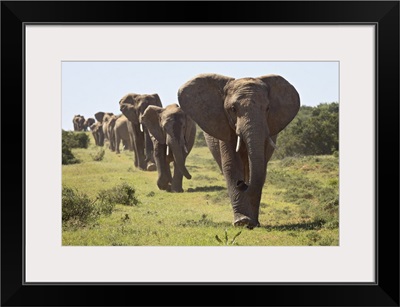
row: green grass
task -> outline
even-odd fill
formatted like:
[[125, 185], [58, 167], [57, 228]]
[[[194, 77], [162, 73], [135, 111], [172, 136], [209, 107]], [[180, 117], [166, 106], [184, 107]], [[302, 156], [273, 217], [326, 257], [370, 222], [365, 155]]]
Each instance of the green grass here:
[[[110, 151], [106, 146], [103, 158], [98, 162], [93, 158], [102, 150], [94, 145], [94, 141], [91, 136], [89, 148], [75, 148], [71, 150], [80, 163], [62, 166], [62, 182], [64, 187], [73, 188], [93, 199], [97, 197], [100, 191], [111, 191], [122, 184], [126, 184], [134, 188], [138, 203], [132, 206], [116, 202], [111, 214], [100, 214], [96, 220], [78, 227], [63, 227], [62, 245], [83, 246], [218, 246], [225, 245], [225, 238], [228, 237], [228, 245], [245, 246], [335, 246], [339, 245], [338, 194], [338, 158], [333, 156], [314, 156], [279, 159], [274, 159], [269, 162], [267, 177], [263, 190], [260, 208], [260, 219], [261, 226], [252, 230], [232, 226], [233, 214], [227, 193], [225, 181], [207, 147], [194, 147], [187, 160], [187, 167], [192, 176], [191, 180], [183, 179], [184, 193], [170, 193], [159, 190], [156, 184], [157, 172], [147, 172], [136, 169], [133, 164], [133, 152], [123, 151], [119, 154]], [[229, 244], [236, 235], [234, 244]]]

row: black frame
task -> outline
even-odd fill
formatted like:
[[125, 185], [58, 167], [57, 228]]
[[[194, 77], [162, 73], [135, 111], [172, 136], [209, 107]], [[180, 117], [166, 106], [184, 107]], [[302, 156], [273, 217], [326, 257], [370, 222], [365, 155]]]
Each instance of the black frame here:
[[[3, 174], [1, 184], [1, 306], [128, 306], [132, 305], [153, 306], [367, 306], [399, 306], [399, 112], [399, 1], [237, 1], [227, 2], [192, 1], [186, 2], [118, 1], [1, 1], [1, 146], [1, 169]], [[86, 284], [25, 284], [23, 275], [24, 257], [24, 174], [25, 170], [24, 83], [24, 23], [48, 23], [67, 24], [72, 23], [113, 23], [202, 24], [206, 23], [217, 24], [371, 24], [376, 26], [376, 145], [376, 200], [377, 282], [372, 284], [330, 283], [313, 284], [213, 283]], [[158, 294], [158, 290], [164, 290], [168, 293]]]

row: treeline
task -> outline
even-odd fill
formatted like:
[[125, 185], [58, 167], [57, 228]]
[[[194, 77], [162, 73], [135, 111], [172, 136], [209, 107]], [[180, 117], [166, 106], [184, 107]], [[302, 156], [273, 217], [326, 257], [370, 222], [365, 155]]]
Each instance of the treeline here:
[[278, 136], [277, 144], [278, 150], [275, 151], [274, 155], [277, 159], [289, 156], [318, 155], [337, 155], [339, 150], [339, 105], [336, 101], [331, 103], [322, 103], [315, 107], [307, 106], [301, 106], [297, 115], [293, 120]]

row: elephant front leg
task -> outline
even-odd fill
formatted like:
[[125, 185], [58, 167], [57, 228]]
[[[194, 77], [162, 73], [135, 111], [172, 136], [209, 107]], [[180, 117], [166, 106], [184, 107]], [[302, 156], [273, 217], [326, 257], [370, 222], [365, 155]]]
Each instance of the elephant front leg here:
[[115, 148], [116, 154], [120, 154], [120, 141], [121, 141], [120, 137], [116, 131], [115, 136]]
[[132, 124], [133, 128], [134, 151], [134, 161], [135, 167], [136, 167], [142, 170], [146, 170], [146, 163], [144, 155], [144, 140], [143, 133], [140, 132], [138, 124]]
[[248, 173], [246, 175], [246, 169], [248, 168], [247, 161], [244, 162], [243, 159], [245, 148], [241, 149], [241, 152], [237, 153], [235, 149], [236, 145], [232, 143], [220, 141], [221, 161], [224, 176], [227, 184], [228, 194], [230, 198], [234, 216], [233, 223], [236, 226], [247, 226], [249, 229], [259, 225], [258, 218], [259, 198], [257, 193], [248, 193], [247, 188]]
[[147, 165], [146, 168], [149, 171], [154, 171], [156, 170], [156, 166], [154, 158], [154, 152], [153, 147], [154, 149], [153, 143], [147, 130], [145, 130], [144, 133], [144, 138], [145, 156], [145, 160]]
[[179, 170], [175, 162], [173, 163], [174, 167], [174, 172], [172, 180], [171, 191], [174, 192], [183, 192], [183, 187], [182, 189], [183, 183], [183, 174]]
[[170, 168], [168, 162], [167, 164], [166, 150], [166, 146], [167, 145], [158, 143], [159, 142], [155, 140], [154, 147], [154, 158], [157, 169], [158, 175], [157, 181], [157, 185], [160, 190], [164, 190], [169, 191], [171, 190], [171, 184], [172, 178]]

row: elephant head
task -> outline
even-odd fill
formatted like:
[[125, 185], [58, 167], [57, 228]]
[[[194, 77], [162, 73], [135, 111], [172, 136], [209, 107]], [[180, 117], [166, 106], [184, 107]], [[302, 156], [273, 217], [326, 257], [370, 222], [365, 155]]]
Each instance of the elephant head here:
[[[132, 122], [136, 124], [142, 125], [140, 117], [144, 112], [149, 105], [153, 105], [157, 106], [162, 107], [162, 104], [158, 94], [143, 94], [129, 93], [122, 98], [119, 103], [121, 112]], [[141, 131], [143, 131], [143, 127], [141, 127]]]
[[109, 118], [113, 115], [115, 115], [111, 112], [96, 112], [98, 113], [94, 114], [95, 117], [98, 122], [103, 123], [103, 121], [108, 121]]
[[289, 124], [296, 115], [300, 107], [300, 100], [298, 92], [289, 82], [279, 75], [267, 75], [256, 78], [242, 78], [238, 79], [216, 74], [201, 74], [188, 81], [179, 88], [178, 95], [179, 103], [184, 111], [209, 135], [219, 140], [222, 166], [234, 214], [234, 225], [247, 225], [250, 229], [259, 225], [258, 217], [262, 190], [266, 178], [267, 164], [274, 150], [277, 134]]
[[188, 154], [192, 148], [194, 143], [196, 128], [194, 121], [176, 104], [171, 104], [164, 108], [156, 106], [149, 106], [141, 117], [141, 120], [147, 128], [152, 138], [155, 150], [155, 159], [159, 172], [159, 176], [157, 184], [160, 189], [167, 190], [170, 183], [172, 191], [183, 191], [181, 185], [182, 177], [179, 183], [174, 183], [174, 177], [172, 182], [168, 171], [165, 171], [165, 167], [169, 167], [169, 162], [166, 166], [163, 160], [167, 160], [167, 162], [173, 161], [175, 166], [183, 176], [191, 180], [191, 176], [185, 165], [185, 161]]
[[83, 127], [84, 125], [84, 130], [87, 131], [87, 130], [91, 125], [95, 123], [95, 119], [90, 117], [88, 118], [84, 121]]
[[85, 117], [79, 114], [74, 116], [73, 121], [74, 131], [80, 131], [85, 130]]

